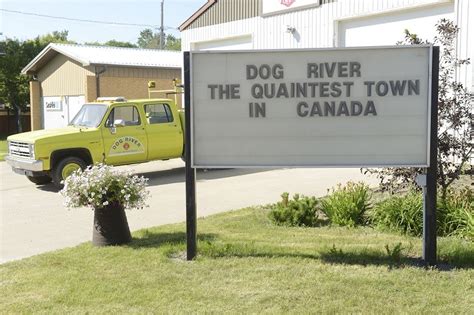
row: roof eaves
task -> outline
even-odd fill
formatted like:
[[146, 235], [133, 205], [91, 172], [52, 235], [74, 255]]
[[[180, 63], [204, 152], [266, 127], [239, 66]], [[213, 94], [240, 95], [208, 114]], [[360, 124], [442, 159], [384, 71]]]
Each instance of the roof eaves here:
[[88, 66], [90, 63], [87, 61], [81, 59], [69, 53], [63, 49], [60, 49], [61, 45], [56, 44], [54, 43], [50, 43], [32, 60], [21, 70], [21, 74], [31, 74], [36, 71], [30, 71], [39, 61], [47, 55], [47, 53], [53, 50], [70, 58], [78, 62], [82, 63], [83, 66]]
[[58, 52], [80, 63], [84, 66], [89, 66], [91, 61], [82, 59], [81, 58], [71, 53], [65, 49], [64, 48], [60, 48], [66, 46], [66, 45], [57, 44], [53, 44], [53, 49], [54, 49]]
[[208, 2], [206, 3], [200, 8], [190, 17], [180, 25], [178, 29], [181, 31], [183, 31], [191, 24], [196, 20], [213, 5], [218, 1], [216, 0], [208, 0]]
[[29, 72], [32, 67], [49, 52], [52, 48], [52, 44], [48, 44], [38, 55], [34, 58], [21, 70], [21, 74], [30, 74]]
[[149, 64], [123, 63], [102, 62], [92, 62], [88, 65], [93, 66], [106, 66], [127, 67], [148, 68], [153, 68], [174, 69], [180, 69], [183, 68], [179, 65], [173, 65], [165, 64], [161, 65], [155, 64]]

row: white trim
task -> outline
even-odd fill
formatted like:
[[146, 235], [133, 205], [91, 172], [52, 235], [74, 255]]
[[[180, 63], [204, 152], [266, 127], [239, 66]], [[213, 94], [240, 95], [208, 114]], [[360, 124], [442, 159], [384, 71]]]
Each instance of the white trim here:
[[430, 152], [431, 148], [431, 121], [432, 99], [432, 80], [433, 72], [432, 74], [433, 66], [433, 45], [429, 50], [429, 59], [428, 80], [428, 124], [427, 137], [428, 135], [427, 144], [427, 167], [429, 167], [431, 162], [430, 158], [431, 156]]
[[440, 6], [445, 5], [450, 3], [454, 3], [454, 0], [437, 0], [432, 2], [426, 3], [420, 3], [409, 6], [394, 8], [389, 9], [381, 11], [362, 14], [355, 14], [349, 15], [342, 17], [337, 18], [333, 20], [334, 33], [333, 36], [333, 47], [340, 47], [339, 44], [340, 40], [339, 35], [339, 31], [340, 23], [349, 21], [370, 18], [380, 16], [388, 15], [396, 13], [402, 13], [408, 11], [412, 11], [417, 9], [429, 7]]
[[210, 54], [215, 53], [219, 54], [226, 53], [254, 53], [277, 52], [290, 52], [313, 51], [328, 51], [351, 50], [364, 50], [387, 49], [399, 49], [412, 47], [413, 48], [428, 48], [434, 45], [424, 44], [422, 45], [397, 45], [375, 46], [365, 46], [343, 47], [339, 47], [317, 48], [313, 48], [293, 49], [295, 48], [287, 49], [269, 49], [247, 50], [236, 50], [214, 51], [190, 51], [190, 55], [195, 54]]
[[[187, 69], [189, 72], [189, 86], [186, 88], [189, 88], [189, 108], [186, 108], [186, 104], [185, 103], [186, 99], [184, 97], [184, 110], [189, 110], [190, 114], [189, 116], [190, 118], [189, 127], [190, 125], [190, 134], [191, 148], [190, 152], [191, 156], [191, 165], [194, 165], [194, 143], [195, 145], [194, 136], [195, 133], [194, 128], [194, 112], [193, 107], [194, 109], [193, 84], [193, 68], [192, 63], [193, 65], [192, 51], [189, 51], [188, 61], [189, 63], [189, 69]], [[185, 69], [184, 68], [184, 63], [183, 65], [183, 71], [187, 70]], [[185, 138], [186, 140], [186, 135]]]
[[196, 48], [197, 45], [222, 41], [231, 40], [243, 39], [250, 38], [250, 42], [253, 48], [253, 34], [251, 33], [246, 33], [244, 34], [234, 35], [227, 37], [220, 37], [212, 39], [200, 41], [194, 41], [189, 43], [190, 45], [190, 50], [193, 51], [197, 51]]
[[352, 168], [366, 168], [370, 167], [377, 168], [397, 167], [418, 168], [426, 168], [430, 165], [419, 164], [421, 165], [405, 164], [343, 164], [312, 165], [289, 165], [285, 164], [279, 165], [269, 165], [265, 164], [257, 165], [223, 165], [219, 166], [208, 164], [194, 164], [193, 153], [192, 155], [191, 167], [200, 169], [198, 168], [204, 169], [208, 168], [217, 169], [226, 169], [230, 168], [245, 169], [254, 169], [263, 168], [267, 169], [296, 168]]
[[[286, 49], [243, 50], [209, 51], [189, 51], [190, 77], [190, 108], [185, 110], [190, 110], [191, 142], [191, 166], [194, 168], [352, 168], [377, 167], [381, 168], [392, 167], [405, 167], [428, 168], [430, 163], [430, 134], [431, 130], [432, 84], [432, 59], [433, 45], [429, 44], [421, 45], [407, 45], [385, 46], [372, 46], [350, 47], [326, 48]], [[366, 164], [322, 164], [294, 165], [286, 164], [276, 165], [270, 164], [236, 165], [230, 165], [196, 164], [194, 160], [195, 147], [194, 134], [195, 136], [194, 125], [194, 115], [193, 110], [194, 106], [193, 83], [193, 54], [214, 54], [253, 53], [280, 52], [322, 51], [365, 50], [391, 49], [408, 49], [429, 48], [428, 73], [427, 114], [427, 122], [428, 128], [427, 132], [426, 157], [426, 163], [422, 164]]]
[[454, 0], [437, 0], [432, 2], [426, 3], [420, 3], [408, 6], [388, 9], [378, 12], [374, 12], [362, 14], [344, 16], [336, 19], [333, 21], [342, 21], [363, 18], [367, 18], [376, 16], [392, 14], [393, 13], [397, 13], [405, 11], [409, 11], [414, 10], [425, 7], [430, 7], [444, 5], [450, 3], [454, 3]]

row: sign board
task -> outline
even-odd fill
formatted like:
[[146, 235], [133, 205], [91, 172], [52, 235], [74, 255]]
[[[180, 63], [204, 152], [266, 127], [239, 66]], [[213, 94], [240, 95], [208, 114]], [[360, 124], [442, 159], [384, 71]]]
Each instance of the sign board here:
[[262, 15], [266, 15], [282, 13], [286, 13], [286, 12], [315, 7], [319, 6], [319, 0], [262, 0]]
[[44, 107], [46, 111], [62, 111], [62, 97], [45, 97], [44, 100]]
[[393, 46], [389, 47], [375, 47], [310, 50], [191, 52], [191, 108], [192, 166], [205, 168], [246, 167], [390, 167], [399, 166], [428, 167], [431, 94], [431, 80], [430, 75], [432, 52], [432, 46]]

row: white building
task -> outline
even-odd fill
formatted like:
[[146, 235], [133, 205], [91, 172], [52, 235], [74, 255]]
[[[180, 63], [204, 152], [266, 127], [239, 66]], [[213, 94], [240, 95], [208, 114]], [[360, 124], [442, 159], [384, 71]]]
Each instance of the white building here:
[[[457, 43], [457, 53], [460, 58], [470, 58], [474, 61], [474, 0], [468, 0], [209, 0], [206, 4], [180, 26], [183, 50], [240, 49], [324, 48], [335, 47], [393, 45], [404, 39], [404, 30], [407, 29], [421, 38], [432, 41], [435, 34], [435, 23], [444, 17], [455, 22], [461, 28]], [[474, 77], [473, 66], [469, 65], [457, 73], [458, 80], [474, 90]]]

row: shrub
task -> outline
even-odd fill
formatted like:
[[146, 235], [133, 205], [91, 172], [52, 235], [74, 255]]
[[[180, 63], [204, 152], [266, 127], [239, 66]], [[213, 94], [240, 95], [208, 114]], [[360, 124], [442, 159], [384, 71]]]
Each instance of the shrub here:
[[369, 187], [365, 184], [361, 182], [357, 183], [350, 182], [345, 186], [338, 185], [338, 188], [332, 188], [332, 193], [326, 197], [321, 202], [322, 210], [333, 224], [352, 227], [366, 223], [365, 222], [365, 214], [370, 208], [370, 203], [371, 195]]
[[322, 223], [322, 219], [318, 218], [317, 209], [317, 201], [315, 197], [300, 196], [299, 194], [294, 194], [293, 199], [289, 199], [289, 193], [286, 192], [281, 195], [282, 200], [271, 206], [270, 219], [277, 224], [291, 226], [306, 226], [311, 227], [316, 226]]
[[410, 190], [405, 196], [392, 196], [375, 205], [369, 214], [370, 221], [376, 227], [400, 232], [406, 234], [418, 236], [422, 234], [423, 224], [423, 202], [421, 193], [417, 192], [414, 190]]
[[448, 236], [455, 235], [467, 238], [474, 239], [474, 195], [472, 191], [469, 187], [467, 187], [455, 191], [450, 189], [447, 193], [446, 200], [443, 205], [440, 201], [438, 204], [438, 212], [443, 220], [438, 220], [438, 233], [441, 235], [446, 235]]
[[[377, 204], [369, 213], [370, 220], [373, 225], [379, 228], [397, 231], [401, 233], [416, 236], [421, 236], [423, 231], [423, 203], [422, 194], [411, 189], [406, 195], [400, 196], [393, 196]], [[450, 236], [455, 235], [468, 238], [474, 238], [474, 197], [472, 191], [467, 187], [463, 189], [455, 191], [450, 190], [446, 195], [445, 203], [440, 195], [437, 207], [437, 235], [442, 236]]]

